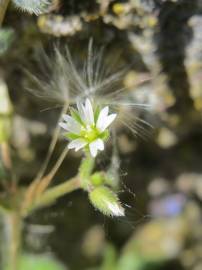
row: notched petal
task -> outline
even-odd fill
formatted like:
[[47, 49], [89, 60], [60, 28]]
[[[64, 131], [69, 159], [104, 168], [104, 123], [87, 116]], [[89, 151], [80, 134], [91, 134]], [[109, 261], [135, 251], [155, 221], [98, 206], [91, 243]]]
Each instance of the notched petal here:
[[109, 111], [109, 107], [107, 106], [105, 107], [100, 111], [96, 125], [98, 129], [102, 130], [103, 128], [103, 126], [105, 122]]
[[81, 128], [80, 124], [73, 118], [70, 116], [66, 114], [62, 116], [63, 118], [66, 122], [67, 123], [63, 123], [66, 125], [65, 129], [71, 132], [75, 133], [79, 133]]
[[111, 125], [111, 124], [115, 119], [117, 115], [118, 114], [112, 114], [110, 115], [105, 118], [105, 122], [104, 123], [102, 126], [101, 132], [102, 131], [103, 131]]
[[73, 141], [69, 143], [68, 148], [70, 149], [74, 149], [75, 147], [75, 151], [77, 151], [86, 146], [87, 144], [87, 142], [85, 140], [81, 139], [77, 139], [73, 140]]

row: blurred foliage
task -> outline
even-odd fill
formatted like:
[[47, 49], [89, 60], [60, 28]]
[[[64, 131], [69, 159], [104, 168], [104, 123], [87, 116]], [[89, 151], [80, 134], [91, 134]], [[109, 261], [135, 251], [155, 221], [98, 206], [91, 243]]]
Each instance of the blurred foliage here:
[[58, 261], [50, 256], [36, 255], [30, 255], [26, 254], [22, 256], [20, 266], [20, 270], [59, 270], [65, 270], [64, 266], [61, 265], [61, 263], [57, 262]]
[[15, 33], [13, 29], [9, 28], [1, 28], [0, 31], [0, 55], [4, 54], [9, 48], [13, 42], [14, 40], [14, 35]]

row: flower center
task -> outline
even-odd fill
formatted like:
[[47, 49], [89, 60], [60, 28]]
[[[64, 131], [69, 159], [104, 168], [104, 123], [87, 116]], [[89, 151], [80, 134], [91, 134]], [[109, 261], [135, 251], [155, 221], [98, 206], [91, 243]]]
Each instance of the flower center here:
[[99, 137], [100, 133], [96, 127], [95, 126], [91, 126], [87, 125], [84, 129], [83, 127], [80, 133], [80, 136], [85, 138], [88, 142], [91, 142], [95, 140]]

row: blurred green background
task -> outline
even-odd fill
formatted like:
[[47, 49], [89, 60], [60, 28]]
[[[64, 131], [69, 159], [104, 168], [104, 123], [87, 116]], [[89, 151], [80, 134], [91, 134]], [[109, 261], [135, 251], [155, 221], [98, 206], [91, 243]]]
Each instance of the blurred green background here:
[[[117, 58], [117, 64], [128, 68], [121, 84], [140, 102], [152, 104], [152, 110], [132, 112], [152, 125], [153, 129], [137, 127], [138, 136], [134, 137], [128, 130], [121, 128], [117, 131], [116, 155], [108, 147], [107, 154], [98, 157], [98, 166], [105, 170], [112, 160], [118, 169], [120, 184], [120, 197], [126, 207], [126, 217], [119, 219], [110, 219], [95, 211], [82, 191], [77, 191], [60, 199], [51, 207], [38, 211], [24, 221], [23, 246], [26, 253], [21, 266], [23, 270], [32, 270], [33, 262], [38, 263], [33, 269], [44, 270], [60, 270], [64, 269], [79, 270], [136, 270], [153, 269], [198, 270], [202, 269], [202, 222], [201, 211], [202, 189], [202, 36], [201, 28], [202, 18], [202, 0], [129, 0], [124, 1], [102, 0], [54, 0], [54, 4], [49, 13], [37, 17], [21, 12], [10, 5], [0, 32], [0, 92], [7, 87], [14, 110], [14, 116], [12, 134], [12, 154], [17, 175], [23, 185], [28, 184], [37, 172], [46, 154], [59, 111], [48, 102], [35, 97], [26, 90], [31, 84], [23, 69], [45, 78], [47, 74], [40, 74], [41, 61], [35, 61], [41, 46], [48, 55], [53, 55], [53, 44], [63, 47], [67, 45], [79, 64], [83, 63], [83, 56], [87, 51], [88, 42], [91, 37], [96, 47], [106, 46], [105, 55], [106, 61], [110, 62], [112, 58]], [[58, 173], [54, 183], [74, 175], [77, 171], [81, 155], [70, 152]], [[54, 157], [57, 158], [65, 143], [62, 137]], [[5, 172], [0, 167], [0, 174]]]

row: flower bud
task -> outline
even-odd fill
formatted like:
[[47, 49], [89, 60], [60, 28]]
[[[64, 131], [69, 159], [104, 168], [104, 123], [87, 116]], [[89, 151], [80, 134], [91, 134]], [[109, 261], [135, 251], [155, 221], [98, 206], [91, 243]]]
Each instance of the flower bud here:
[[99, 172], [95, 172], [91, 177], [90, 179], [92, 184], [95, 186], [99, 186], [104, 184], [105, 180], [105, 177], [103, 173]]
[[107, 187], [103, 186], [98, 186], [100, 187], [96, 187], [93, 191], [89, 192], [89, 198], [94, 207], [104, 214], [104, 215], [111, 216], [124, 216], [124, 210], [120, 203], [120, 202], [117, 196], [112, 190]]

